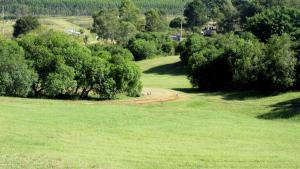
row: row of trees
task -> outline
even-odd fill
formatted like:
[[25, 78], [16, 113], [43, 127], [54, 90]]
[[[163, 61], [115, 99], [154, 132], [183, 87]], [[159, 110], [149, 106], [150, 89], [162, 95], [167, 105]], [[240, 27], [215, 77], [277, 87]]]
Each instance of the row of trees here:
[[[92, 15], [94, 12], [98, 12], [99, 9], [104, 9], [116, 7], [120, 5], [120, 0], [50, 0], [52, 1], [46, 0], [0, 0], [0, 6], [4, 6], [5, 10], [9, 13], [17, 16], [28, 15], [67, 15], [71, 16], [86, 15]], [[139, 7], [144, 11], [148, 10], [152, 8], [155, 8], [166, 11], [169, 14], [180, 14], [183, 6], [189, 0], [134, 0], [138, 7]]]
[[96, 45], [86, 47], [72, 38], [62, 33], [50, 31], [45, 33], [29, 34], [14, 41], [2, 38], [0, 40], [0, 80], [0, 95], [18, 96], [53, 97], [75, 97], [86, 98], [91, 94], [104, 99], [109, 99], [113, 98], [120, 93], [125, 93], [130, 96], [139, 96], [141, 91], [141, 84], [140, 79], [141, 73], [138, 66], [134, 64], [132, 54], [127, 50], [122, 48]]
[[247, 21], [247, 17], [251, 17], [268, 9], [275, 6], [283, 7], [283, 6], [287, 7], [296, 8], [294, 9], [300, 8], [300, 1], [298, 0], [242, 0], [244, 1], [238, 0], [194, 0], [185, 6], [184, 15], [186, 19], [185, 26], [195, 31], [200, 27], [204, 25], [209, 21], [214, 21], [218, 23], [218, 32], [227, 32], [239, 30], [243, 30]]
[[166, 30], [168, 29], [167, 22], [165, 17], [165, 13], [157, 9], [151, 9], [143, 14], [146, 17], [142, 17], [142, 13], [140, 11], [132, 1], [128, 0], [122, 0], [120, 5], [118, 8], [106, 9], [101, 10], [101, 11], [93, 16], [94, 21], [92, 31], [98, 35], [101, 39], [108, 40], [129, 49], [133, 53], [135, 60], [140, 60], [150, 58], [156, 55], [170, 55], [174, 53], [174, 47], [173, 43], [169, 37]]
[[246, 33], [240, 37], [231, 33], [224, 35], [218, 35], [211, 38], [207, 38], [200, 35], [193, 35], [185, 41], [181, 43], [178, 49], [181, 55], [182, 62], [186, 65], [188, 76], [193, 85], [203, 90], [223, 90], [225, 89], [234, 90], [238, 89], [243, 90], [255, 89], [265, 91], [277, 91], [289, 89], [295, 87], [299, 82], [299, 70], [297, 74], [297, 67], [299, 67], [299, 61], [292, 49], [294, 45], [289, 35], [285, 34], [281, 36], [275, 35], [270, 38], [266, 44], [259, 41], [255, 36], [250, 33]]
[[[242, 12], [238, 13], [240, 29], [244, 31], [237, 34], [231, 33], [215, 35], [211, 37], [206, 37], [196, 34], [191, 36], [180, 44], [177, 49], [181, 56], [181, 60], [186, 65], [188, 76], [194, 86], [204, 90], [241, 89], [241, 90], [252, 89], [256, 89], [266, 91], [279, 91], [294, 88], [299, 88], [300, 80], [300, 10], [296, 8], [289, 7], [292, 3], [296, 6], [298, 1], [273, 1], [257, 1], [247, 2], [249, 6], [254, 8], [254, 12], [250, 12], [246, 15]], [[191, 4], [195, 11], [200, 11], [201, 7], [197, 8], [195, 4], [200, 4], [205, 1], [200, 0], [195, 0], [187, 5], [187, 10]], [[193, 25], [204, 24], [195, 21]], [[192, 11], [190, 14], [197, 17], [196, 12], [195, 16]], [[236, 6], [237, 2], [231, 4]], [[222, 18], [219, 23], [222, 24]], [[240, 1], [239, 5], [243, 4]], [[187, 18], [188, 23], [190, 18]]]

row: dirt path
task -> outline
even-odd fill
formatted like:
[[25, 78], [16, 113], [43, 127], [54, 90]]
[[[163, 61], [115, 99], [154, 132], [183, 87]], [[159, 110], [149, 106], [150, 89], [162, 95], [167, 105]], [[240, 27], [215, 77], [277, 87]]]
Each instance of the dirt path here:
[[164, 102], [173, 101], [184, 98], [185, 96], [183, 93], [168, 89], [154, 88], [144, 88], [142, 92], [143, 97], [133, 99], [125, 100], [110, 101], [113, 103], [126, 104], [148, 104]]

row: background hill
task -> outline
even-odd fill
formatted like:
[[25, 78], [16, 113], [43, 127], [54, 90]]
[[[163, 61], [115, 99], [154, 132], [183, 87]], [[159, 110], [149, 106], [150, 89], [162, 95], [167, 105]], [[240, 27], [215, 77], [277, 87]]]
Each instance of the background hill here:
[[[95, 12], [99, 11], [99, 9], [104, 8], [113, 7], [117, 6], [120, 2], [120, 0], [2, 0], [0, 2], [0, 6], [4, 6], [6, 12], [19, 16], [24, 15], [71, 15], [75, 16], [82, 15], [91, 15]], [[168, 14], [181, 14], [183, 9], [182, 9], [185, 4], [191, 0], [133, 0], [135, 4], [144, 11], [150, 8], [157, 8], [164, 11]]]

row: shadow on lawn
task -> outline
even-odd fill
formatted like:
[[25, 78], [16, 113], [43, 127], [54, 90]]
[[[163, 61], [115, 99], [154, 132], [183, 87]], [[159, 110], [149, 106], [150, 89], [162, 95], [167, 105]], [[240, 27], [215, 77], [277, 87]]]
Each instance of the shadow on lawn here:
[[278, 95], [278, 93], [265, 93], [257, 91], [239, 91], [237, 92], [221, 92], [221, 94], [225, 100], [250, 100], [262, 98], [272, 96]]
[[162, 65], [155, 67], [152, 68], [145, 71], [144, 72], [144, 73], [148, 74], [152, 74], [169, 75], [173, 75], [175, 76], [182, 75], [186, 74], [184, 72], [184, 68], [181, 62], [178, 62], [174, 63]]
[[298, 99], [293, 99], [291, 100], [278, 103], [271, 106], [273, 108], [271, 112], [259, 116], [256, 118], [269, 120], [276, 119], [288, 119], [294, 117], [298, 115], [300, 115], [300, 98], [296, 98]]
[[203, 94], [207, 96], [221, 96], [223, 99], [228, 100], [239, 100], [241, 101], [246, 100], [250, 100], [262, 98], [266, 97], [273, 96], [277, 95], [279, 93], [268, 94], [256, 91], [238, 91], [234, 92], [230, 91], [219, 91], [215, 92], [207, 91], [200, 90], [196, 88], [173, 88], [173, 90], [174, 90], [189, 94]]

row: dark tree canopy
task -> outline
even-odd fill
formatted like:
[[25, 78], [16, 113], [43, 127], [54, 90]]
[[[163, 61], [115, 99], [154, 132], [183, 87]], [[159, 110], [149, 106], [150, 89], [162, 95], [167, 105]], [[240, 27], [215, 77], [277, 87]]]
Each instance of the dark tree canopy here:
[[181, 17], [177, 17], [173, 19], [169, 22], [171, 23], [168, 25], [172, 28], [180, 28], [183, 24], [183, 19]]
[[300, 29], [300, 10], [286, 8], [284, 7], [274, 7], [269, 9], [268, 9], [250, 18], [248, 18], [246, 26], [246, 30], [250, 31], [260, 39], [263, 41], [265, 41], [269, 38], [274, 34], [281, 35], [285, 33], [292, 34]]
[[188, 76], [192, 84], [202, 90], [237, 90], [235, 89], [246, 90], [253, 89], [265, 91], [280, 91], [289, 89], [295, 86], [296, 78], [297, 80], [296, 71], [297, 58], [294, 55], [292, 48], [293, 43], [288, 35], [285, 34], [281, 36], [273, 36], [266, 45], [263, 43], [258, 41], [253, 35], [249, 34], [240, 37], [233, 34], [227, 34], [225, 35], [219, 35], [212, 38], [208, 38], [198, 35], [193, 35], [179, 45], [181, 55], [181, 59], [186, 66]]
[[28, 66], [24, 57], [24, 51], [16, 42], [9, 40], [3, 39], [5, 38], [0, 37], [0, 95], [25, 97], [30, 93], [33, 82], [36, 81], [37, 77], [36, 73]]
[[165, 31], [167, 27], [165, 19], [162, 12], [160, 10], [156, 9], [151, 9], [145, 13], [146, 21], [145, 30], [149, 32], [161, 32]]
[[[24, 49], [25, 51], [25, 57], [32, 67], [38, 74], [38, 81], [31, 81], [32, 87], [32, 92], [35, 96], [58, 97], [71, 97], [88, 98], [90, 93], [92, 92], [100, 98], [105, 99], [109, 99], [113, 98], [120, 93], [126, 93], [131, 96], [139, 96], [141, 90], [140, 75], [139, 68], [132, 62], [133, 56], [128, 50], [122, 48], [103, 46], [97, 44], [87, 47], [81, 44], [71, 37], [63, 33], [53, 31], [49, 31], [37, 34], [29, 34], [17, 40]], [[114, 72], [120, 69], [114, 69], [121, 66], [124, 71], [122, 76]], [[131, 78], [124, 78], [126, 77], [133, 77]], [[127, 72], [131, 74], [126, 74]]]
[[36, 17], [28, 16], [27, 17], [23, 17], [17, 20], [14, 26], [14, 30], [13, 35], [15, 37], [17, 37], [23, 34], [25, 34], [35, 29], [40, 25], [38, 19]]

